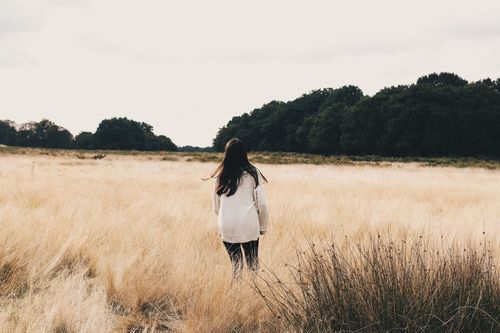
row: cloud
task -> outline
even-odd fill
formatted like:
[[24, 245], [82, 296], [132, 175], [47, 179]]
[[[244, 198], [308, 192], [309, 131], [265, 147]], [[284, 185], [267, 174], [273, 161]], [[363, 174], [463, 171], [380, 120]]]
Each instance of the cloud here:
[[500, 38], [500, 21], [489, 22], [481, 21], [463, 21], [455, 20], [441, 27], [426, 28], [417, 34], [397, 36], [391, 39], [384, 38], [384, 35], [374, 39], [355, 40], [347, 42], [334, 44], [326, 47], [319, 48], [315, 48], [303, 52], [293, 57], [295, 61], [307, 63], [321, 63], [333, 61], [344, 56], [366, 56], [389, 55], [396, 53], [425, 51], [429, 52], [440, 48], [448, 43], [463, 42], [481, 43], [482, 40], [496, 38]]
[[33, 4], [29, 4], [24, 1], [15, 2], [7, 0], [0, 2], [0, 37], [10, 33], [20, 33], [36, 31], [40, 30], [43, 25], [43, 20], [40, 7], [36, 5], [36, 0]]
[[0, 66], [5, 67], [27, 65], [36, 65], [36, 59], [30, 54], [29, 45], [25, 41], [30, 39], [31, 36], [41, 31], [43, 27], [43, 19], [42, 8], [37, 0], [30, 1], [24, 0], [5, 0], [0, 3]]
[[80, 35], [78, 38], [82, 45], [88, 49], [95, 52], [101, 53], [114, 54], [119, 53], [124, 51], [124, 47], [121, 45], [108, 40], [105, 40], [96, 36]]
[[25, 65], [33, 66], [37, 65], [37, 63], [35, 59], [25, 54], [19, 53], [17, 54], [9, 54], [11, 55], [0, 54], [0, 66], [27, 66]]
[[48, 4], [55, 6], [74, 7], [85, 7], [89, 5], [89, 1], [87, 0], [46, 0]]
[[496, 19], [490, 21], [482, 21], [478, 22], [463, 20], [458, 20], [451, 22], [445, 27], [441, 31], [443, 34], [455, 39], [481, 39], [496, 38], [500, 37], [500, 21]]

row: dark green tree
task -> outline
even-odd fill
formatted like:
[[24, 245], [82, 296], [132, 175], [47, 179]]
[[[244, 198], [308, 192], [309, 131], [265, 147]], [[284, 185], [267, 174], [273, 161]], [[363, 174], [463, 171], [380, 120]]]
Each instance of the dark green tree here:
[[79, 133], [75, 138], [75, 148], [80, 149], [88, 150], [89, 149], [93, 149], [94, 147], [94, 137], [93, 133], [84, 131], [84, 132]]
[[174, 145], [170, 139], [165, 136], [154, 136], [152, 125], [124, 118], [116, 118], [106, 119], [101, 122], [94, 134], [92, 147], [96, 149], [125, 150], [177, 150], [177, 146]]
[[418, 79], [415, 84], [384, 88], [371, 97], [365, 96], [357, 87], [347, 86], [336, 89], [323, 89], [314, 91], [289, 102], [271, 102], [251, 112], [234, 118], [218, 132], [214, 140], [214, 148], [220, 151], [231, 137], [239, 137], [255, 150], [306, 152], [329, 154], [354, 154], [359, 155], [374, 154], [388, 156], [489, 156], [500, 157], [500, 79], [494, 80], [488, 79], [470, 83], [453, 73], [432, 73]]
[[16, 139], [16, 145], [24, 147], [40, 147], [41, 145], [40, 139], [36, 133], [36, 122], [30, 122], [21, 124], [17, 132]]
[[9, 145], [14, 145], [16, 141], [16, 137], [17, 131], [15, 125], [15, 123], [9, 120], [0, 120], [0, 144]]
[[48, 128], [47, 133], [46, 142], [43, 147], [54, 148], [72, 148], [73, 140], [73, 135], [66, 129], [55, 125]]
[[310, 152], [328, 154], [337, 154], [341, 153], [340, 137], [341, 133], [340, 128], [346, 108], [344, 105], [340, 104], [341, 105], [331, 106], [324, 108], [313, 118], [308, 139], [309, 144], [308, 145]]
[[177, 151], [178, 147], [171, 141], [171, 139], [163, 135], [161, 135], [157, 136], [151, 133], [147, 135], [146, 140], [146, 150], [153, 151]]
[[455, 74], [443, 72], [439, 74], [435, 73], [420, 77], [417, 81], [417, 84], [428, 84], [436, 87], [451, 86], [460, 87], [467, 86], [468, 82]]
[[125, 117], [123, 118], [112, 118], [101, 121], [94, 135], [94, 148], [99, 149], [124, 150], [142, 150], [145, 148], [147, 132], [145, 132], [142, 124], [133, 120], [130, 120]]
[[43, 118], [41, 121], [22, 124], [19, 129], [16, 136], [16, 145], [28, 147], [60, 148], [71, 148], [73, 141], [73, 135], [66, 129], [57, 125], [51, 121]]

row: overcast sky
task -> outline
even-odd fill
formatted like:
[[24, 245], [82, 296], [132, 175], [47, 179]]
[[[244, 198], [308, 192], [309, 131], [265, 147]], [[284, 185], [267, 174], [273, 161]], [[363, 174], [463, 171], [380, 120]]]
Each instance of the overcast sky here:
[[291, 100], [313, 89], [354, 84], [370, 95], [386, 86], [413, 83], [420, 75], [444, 71], [454, 72], [468, 80], [500, 77], [500, 1], [419, 0], [309, 1], [254, 1], [81, 0], [0, 0], [0, 118], [23, 122], [48, 118], [76, 134], [82, 131], [94, 131], [102, 119], [117, 116], [124, 116], [153, 125], [156, 134], [166, 134], [178, 145], [209, 146], [218, 129], [233, 117], [252, 110], [272, 100]]

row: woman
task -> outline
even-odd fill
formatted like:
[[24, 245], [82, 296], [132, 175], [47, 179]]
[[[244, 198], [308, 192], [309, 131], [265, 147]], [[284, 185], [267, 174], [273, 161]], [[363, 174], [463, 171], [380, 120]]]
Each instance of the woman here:
[[258, 254], [259, 236], [266, 232], [268, 213], [267, 199], [263, 184], [267, 180], [258, 169], [249, 162], [243, 143], [237, 137], [226, 142], [223, 160], [210, 177], [215, 178], [213, 194], [213, 205], [214, 211], [217, 215], [218, 229], [224, 245], [229, 255], [233, 268], [234, 277], [239, 277], [243, 268], [243, 255], [250, 271], [256, 271], [259, 265]]

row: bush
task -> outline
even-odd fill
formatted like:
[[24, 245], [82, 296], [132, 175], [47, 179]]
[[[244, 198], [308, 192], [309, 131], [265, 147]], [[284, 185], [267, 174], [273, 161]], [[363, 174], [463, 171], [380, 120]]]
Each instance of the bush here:
[[470, 242], [466, 247], [446, 246], [443, 240], [439, 246], [435, 246], [419, 237], [409, 237], [396, 242], [387, 237], [374, 236], [351, 247], [347, 242], [342, 250], [336, 242], [323, 242], [321, 247], [311, 243], [306, 251], [297, 250], [297, 262], [290, 267], [291, 281], [286, 282], [271, 271], [265, 269], [255, 283], [255, 288], [275, 315], [288, 329], [307, 332], [402, 332], [498, 332], [500, 313], [500, 276], [496, 270], [491, 247], [483, 241], [479, 246]]

